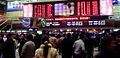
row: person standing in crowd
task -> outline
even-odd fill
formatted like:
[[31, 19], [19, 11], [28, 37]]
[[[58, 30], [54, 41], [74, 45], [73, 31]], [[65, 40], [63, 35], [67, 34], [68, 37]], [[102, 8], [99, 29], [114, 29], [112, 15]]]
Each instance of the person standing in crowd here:
[[54, 34], [51, 34], [49, 40], [49, 41], [55, 49], [56, 47], [57, 49], [57, 39]]
[[5, 37], [7, 37], [7, 39], [5, 43], [4, 58], [15, 58], [15, 44], [14, 43], [12, 34], [9, 34]]
[[58, 45], [59, 53], [61, 56], [62, 48], [62, 44], [61, 46], [63, 39], [64, 41], [65, 35], [66, 34], [63, 34], [58, 41]]
[[73, 45], [73, 51], [74, 49], [73, 58], [84, 58], [85, 48], [85, 47], [84, 43], [82, 39], [84, 38], [84, 36], [80, 36], [80, 39], [75, 41]]
[[20, 37], [20, 45], [18, 50], [20, 58], [21, 58], [21, 54], [23, 46], [25, 44], [26, 40], [26, 37], [25, 39], [26, 35], [25, 34], [21, 34]]
[[35, 58], [59, 58], [59, 55], [57, 49], [53, 48], [51, 44], [49, 43], [47, 42], [49, 41], [45, 41], [44, 44], [41, 45], [40, 48], [37, 49], [35, 53]]
[[72, 48], [74, 42], [70, 33], [68, 33], [61, 43], [62, 49], [62, 58], [72, 58], [73, 49]]
[[90, 33], [86, 33], [86, 36], [83, 41], [84, 41], [85, 45], [86, 55], [87, 58], [93, 58], [94, 47], [95, 43], [95, 37], [97, 36], [92, 36], [94, 35]]
[[41, 43], [42, 45], [45, 41], [49, 41], [49, 37], [47, 36], [50, 36], [46, 33], [44, 34], [42, 34]]
[[34, 38], [33, 42], [35, 43], [36, 47], [37, 50], [41, 44], [41, 38], [42, 36], [38, 34], [34, 34], [36, 35]]
[[32, 42], [33, 38], [34, 37], [30, 34], [29, 33], [26, 37], [27, 41], [23, 46], [21, 54], [21, 58], [33, 58], [34, 56], [35, 50], [36, 48], [34, 42]]
[[112, 36], [111, 38], [106, 38], [108, 39], [104, 41], [103, 46], [104, 44], [104, 49], [99, 52], [101, 53], [99, 53], [94, 57], [97, 58], [120, 58], [120, 32], [114, 32], [113, 31]]
[[4, 44], [3, 37], [4, 36], [0, 35], [0, 58], [5, 58], [3, 57], [4, 49]]

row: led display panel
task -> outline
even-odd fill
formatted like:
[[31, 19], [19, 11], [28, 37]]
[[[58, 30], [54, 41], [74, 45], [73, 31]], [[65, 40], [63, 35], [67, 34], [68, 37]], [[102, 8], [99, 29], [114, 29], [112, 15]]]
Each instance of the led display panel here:
[[57, 16], [68, 16], [76, 14], [74, 13], [75, 7], [74, 2], [69, 2], [67, 3], [55, 3], [54, 6], [54, 15]]
[[24, 7], [23, 2], [24, 1], [14, 1], [12, 2], [8, 2], [7, 5], [7, 11], [22, 11], [23, 9], [23, 5]]
[[34, 7], [34, 17], [49, 17], [53, 16], [53, 11], [52, 13], [53, 5], [51, 4], [35, 4]]
[[80, 1], [82, 2], [77, 2], [77, 15], [79, 16], [92, 15], [99, 15], [99, 2], [97, 1]]
[[[106, 15], [110, 15], [114, 14], [112, 12], [112, 1], [110, 0], [83, 0], [79, 1], [68, 1], [70, 2], [66, 1], [51, 2], [32, 3], [30, 4], [33, 4], [33, 10], [31, 5], [31, 9], [28, 9], [33, 11], [32, 17], [60, 17], [75, 16], [91, 16]], [[30, 13], [26, 11], [25, 15], [26, 13]], [[26, 7], [26, 6], [27, 5], [23, 6]]]
[[33, 14], [33, 5], [31, 4], [25, 4], [24, 7], [24, 17], [34, 17], [32, 16]]
[[113, 12], [112, 7], [112, 0], [100, 0], [100, 15], [113, 15], [113, 13], [112, 10]]

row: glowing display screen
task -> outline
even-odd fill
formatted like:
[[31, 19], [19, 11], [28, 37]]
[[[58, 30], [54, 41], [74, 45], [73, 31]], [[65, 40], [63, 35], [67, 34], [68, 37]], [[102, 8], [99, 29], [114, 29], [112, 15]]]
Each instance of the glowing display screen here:
[[57, 16], [68, 16], [76, 14], [74, 12], [75, 8], [73, 7], [75, 7], [74, 2], [70, 2], [68, 3], [55, 3], [54, 6], [54, 15]]
[[78, 17], [80, 14], [81, 16], [88, 15], [99, 15], [99, 2], [97, 1], [84, 1], [80, 2], [77, 2], [77, 13]]
[[93, 25], [105, 25], [105, 20], [101, 20], [99, 21], [88, 21], [88, 25], [92, 26]]
[[32, 17], [33, 13], [33, 5], [31, 4], [25, 4], [24, 7], [24, 17]]
[[34, 6], [34, 17], [49, 17], [53, 16], [52, 12], [53, 14], [52, 10], [53, 6], [52, 4], [37, 4], [35, 5]]
[[[110, 0], [82, 0], [80, 1], [71, 1], [67, 2], [69, 1], [54, 2], [47, 2], [35, 3], [31, 4], [34, 6], [29, 7], [25, 5], [24, 4], [24, 9], [25, 13], [24, 11], [24, 16], [29, 16], [25, 14], [29, 14], [30, 12], [29, 13], [30, 9], [32, 13], [32, 17], [60, 17], [64, 16], [62, 17], [73, 16], [90, 16], [105, 15], [112, 15], [112, 1]], [[25, 9], [29, 9], [28, 11]]]
[[60, 26], [61, 25], [60, 22], [46, 22], [46, 27], [55, 26]]
[[67, 24], [67, 26], [83, 26], [83, 21], [68, 21]]
[[100, 0], [100, 15], [112, 15], [113, 14], [112, 10], [113, 12], [112, 7], [112, 0]]

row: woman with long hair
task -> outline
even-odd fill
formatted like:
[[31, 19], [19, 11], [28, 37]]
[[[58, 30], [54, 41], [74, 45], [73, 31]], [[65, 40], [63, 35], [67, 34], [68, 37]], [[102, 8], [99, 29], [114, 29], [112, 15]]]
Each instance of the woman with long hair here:
[[53, 48], [51, 44], [49, 43], [47, 42], [49, 41], [45, 41], [44, 44], [41, 45], [40, 48], [37, 49], [35, 53], [35, 58], [58, 58], [58, 54], [59, 56], [57, 49]]

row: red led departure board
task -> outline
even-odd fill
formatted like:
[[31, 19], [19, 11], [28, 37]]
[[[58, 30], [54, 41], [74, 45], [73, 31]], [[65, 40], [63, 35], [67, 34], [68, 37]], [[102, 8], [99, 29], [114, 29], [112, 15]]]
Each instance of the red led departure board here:
[[34, 17], [49, 17], [53, 16], [52, 11], [53, 5], [51, 4], [38, 4], [34, 5]]
[[92, 15], [99, 15], [99, 9], [98, 5], [99, 5], [98, 1], [84, 1], [80, 2], [77, 2], [77, 15], [79, 16]]
[[97, 0], [93, 1], [82, 1], [72, 2], [74, 1], [70, 2], [65, 1], [67, 2], [63, 1], [65, 2], [56, 2], [42, 3], [38, 3], [32, 5], [34, 5], [33, 9], [34, 7], [33, 16], [34, 17], [51, 17], [66, 16], [84, 16], [95, 15], [99, 15], [99, 1]]

